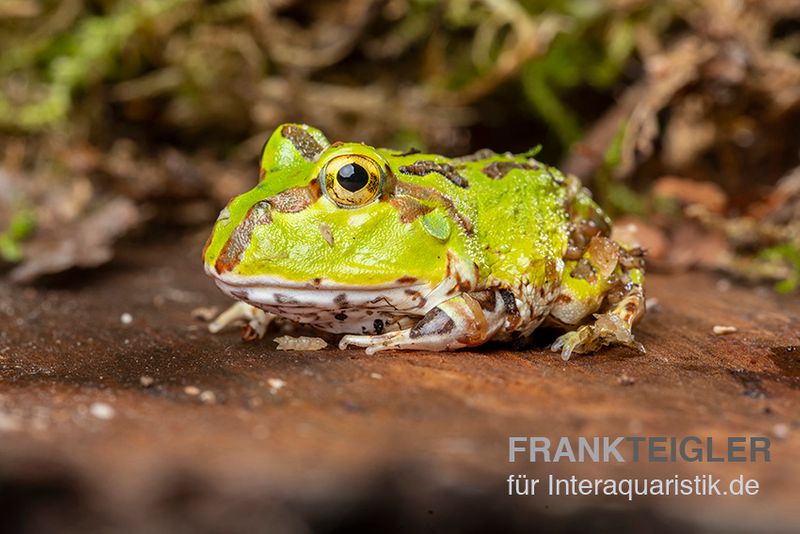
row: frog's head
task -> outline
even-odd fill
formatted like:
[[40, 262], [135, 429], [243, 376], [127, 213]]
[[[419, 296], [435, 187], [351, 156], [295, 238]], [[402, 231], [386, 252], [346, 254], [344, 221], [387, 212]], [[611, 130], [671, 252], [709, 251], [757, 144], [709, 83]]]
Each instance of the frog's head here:
[[[233, 199], [221, 213], [204, 252], [205, 270], [227, 294], [267, 309], [279, 309], [281, 304], [328, 308], [335, 298], [351, 303], [400, 294], [419, 303], [429, 291], [451, 278], [473, 279], [474, 267], [461, 260], [469, 226], [448, 197], [436, 189], [399, 180], [392, 164], [392, 152], [354, 143], [330, 143], [320, 131], [305, 125], [286, 124], [278, 128], [266, 143], [261, 160], [260, 181], [255, 188]], [[322, 303], [330, 295], [331, 303]]]

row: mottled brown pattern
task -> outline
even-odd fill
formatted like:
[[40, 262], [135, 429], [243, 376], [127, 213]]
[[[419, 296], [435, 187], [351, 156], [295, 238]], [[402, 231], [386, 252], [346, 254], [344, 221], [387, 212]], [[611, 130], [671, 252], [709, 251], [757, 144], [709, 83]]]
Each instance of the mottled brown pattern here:
[[567, 247], [567, 248], [564, 254], [563, 258], [568, 261], [572, 261], [577, 260], [581, 258], [583, 254], [583, 250], [571, 242]]
[[303, 157], [306, 161], [315, 161], [318, 156], [323, 152], [324, 148], [312, 135], [302, 128], [296, 125], [285, 125], [281, 131], [281, 135], [285, 138], [291, 141], [293, 145]]
[[401, 223], [409, 223], [426, 214], [434, 210], [433, 208], [425, 205], [412, 197], [406, 196], [396, 196], [389, 199], [389, 204], [399, 211]]
[[294, 213], [299, 212], [305, 209], [316, 201], [318, 197], [315, 193], [314, 188], [308, 186], [304, 187], [296, 187], [282, 192], [269, 199], [270, 204], [274, 210], [283, 213]]
[[215, 263], [215, 268], [218, 273], [224, 273], [232, 271], [239, 263], [243, 254], [251, 240], [252, 233], [256, 226], [272, 223], [272, 219], [270, 205], [268, 201], [260, 201], [252, 206], [242, 221], [234, 230], [230, 237], [223, 247]]
[[482, 170], [482, 172], [492, 179], [496, 180], [504, 178], [507, 173], [514, 169], [535, 170], [539, 167], [537, 166], [525, 163], [509, 161], [495, 161], [485, 166]]
[[519, 311], [517, 307], [515, 298], [513, 294], [509, 289], [504, 288], [499, 290], [500, 295], [503, 301], [505, 310], [509, 318], [512, 323], [519, 320], [520, 316]]
[[578, 219], [574, 221], [570, 229], [568, 238], [569, 240], [569, 247], [575, 249], [578, 257], [580, 257], [586, 249], [593, 238], [598, 235], [605, 236], [610, 234], [610, 229], [602, 220], [599, 224], [597, 220]]
[[635, 268], [640, 269], [644, 269], [644, 258], [646, 254], [646, 251], [640, 247], [636, 247], [629, 250], [624, 249], [620, 246], [620, 255], [619, 260], [621, 265], [627, 269]]
[[572, 278], [581, 279], [585, 280], [591, 283], [597, 282], [597, 276], [596, 271], [590, 261], [585, 258], [583, 258], [577, 262], [570, 274]]
[[438, 173], [445, 177], [455, 185], [462, 188], [468, 188], [469, 186], [467, 179], [460, 175], [453, 165], [444, 163], [438, 163], [428, 160], [421, 160], [409, 165], [400, 167], [399, 170], [401, 173], [413, 175], [422, 176], [432, 173]]
[[397, 181], [396, 191], [398, 195], [407, 195], [421, 199], [438, 201], [443, 206], [451, 217], [462, 229], [466, 234], [471, 235], [473, 231], [473, 226], [470, 220], [459, 212], [450, 198], [435, 189], [420, 185], [402, 181]]

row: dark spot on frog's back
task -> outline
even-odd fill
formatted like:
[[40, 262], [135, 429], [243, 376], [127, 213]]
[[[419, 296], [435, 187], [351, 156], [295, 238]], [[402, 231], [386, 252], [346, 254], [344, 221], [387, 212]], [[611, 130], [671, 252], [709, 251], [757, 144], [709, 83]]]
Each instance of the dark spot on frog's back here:
[[253, 231], [257, 226], [272, 223], [271, 205], [266, 201], [260, 201], [252, 206], [248, 211], [244, 218], [234, 230], [220, 252], [215, 264], [215, 268], [218, 273], [222, 273], [229, 272], [235, 269], [240, 262], [243, 254], [250, 242]]
[[515, 169], [530, 170], [535, 170], [539, 168], [537, 166], [525, 163], [510, 161], [495, 161], [485, 166], [481, 171], [490, 178], [496, 180], [504, 178], [510, 171]]
[[398, 279], [397, 278], [397, 283], [404, 284], [412, 284], [417, 281], [417, 278], [411, 276], [405, 275], [404, 276]]
[[347, 319], [347, 315], [345, 313], [341, 312], [334, 315], [334, 318], [339, 321], [344, 321]]
[[344, 293], [340, 293], [334, 298], [334, 302], [339, 308], [343, 308], [347, 307], [348, 303], [347, 295]]
[[284, 126], [281, 130], [281, 135], [285, 138], [291, 141], [293, 145], [306, 161], [314, 161], [323, 152], [324, 148], [313, 136], [300, 126], [290, 124]]
[[439, 163], [429, 160], [420, 160], [410, 165], [402, 166], [398, 169], [402, 173], [410, 175], [422, 176], [433, 173], [439, 173], [455, 185], [462, 188], [468, 188], [469, 186], [467, 179], [460, 175], [453, 165], [445, 163]]

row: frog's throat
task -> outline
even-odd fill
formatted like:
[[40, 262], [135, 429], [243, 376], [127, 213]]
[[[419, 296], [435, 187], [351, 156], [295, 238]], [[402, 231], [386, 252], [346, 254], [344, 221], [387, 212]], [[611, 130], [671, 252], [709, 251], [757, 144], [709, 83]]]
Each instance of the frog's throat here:
[[[461, 292], [476, 289], [478, 282], [478, 271], [449, 254], [447, 275], [438, 283], [430, 283], [410, 277], [404, 277], [390, 283], [367, 285], [343, 284], [324, 279], [317, 279], [307, 282], [291, 281], [275, 275], [243, 276], [228, 272], [220, 273], [210, 266], [206, 265], [206, 271], [223, 293], [269, 312], [303, 323], [317, 323], [322, 312], [333, 317], [345, 317], [344, 322], [353, 316], [388, 314], [396, 316], [421, 316], [440, 303]], [[330, 331], [351, 331], [344, 328]]]
[[434, 286], [413, 279], [387, 284], [361, 286], [336, 283], [321, 279], [305, 283], [294, 282], [272, 276], [245, 277], [226, 273], [220, 274], [207, 270], [223, 293], [269, 312], [288, 317], [321, 311], [340, 311], [344, 313], [357, 309], [371, 309], [375, 311], [388, 311], [414, 315], [423, 315], [451, 292], [456, 284], [455, 276]]

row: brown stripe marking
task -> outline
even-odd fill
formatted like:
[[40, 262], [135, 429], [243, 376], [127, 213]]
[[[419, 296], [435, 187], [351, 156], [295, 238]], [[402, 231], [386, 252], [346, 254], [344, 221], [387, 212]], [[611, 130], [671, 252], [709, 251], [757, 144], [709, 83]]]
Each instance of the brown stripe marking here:
[[473, 232], [473, 227], [471, 221], [459, 212], [450, 198], [433, 188], [402, 181], [397, 181], [396, 194], [401, 195], [407, 195], [419, 199], [436, 201], [442, 204], [452, 219], [463, 229], [466, 234], [471, 235]]
[[282, 192], [268, 199], [269, 203], [274, 210], [283, 213], [296, 213], [305, 209], [316, 201], [319, 197], [319, 188], [316, 179], [309, 186], [292, 188]]
[[398, 169], [402, 173], [411, 175], [422, 176], [435, 172], [440, 174], [457, 186], [463, 188], [468, 188], [469, 186], [467, 179], [460, 175], [452, 164], [438, 163], [428, 160], [420, 160], [410, 165], [402, 166]]
[[250, 243], [253, 231], [256, 226], [272, 223], [272, 217], [269, 201], [263, 200], [253, 205], [248, 212], [242, 221], [234, 230], [228, 240], [223, 247], [215, 263], [215, 269], [219, 274], [232, 271], [237, 267], [241, 260], [242, 256]]
[[324, 148], [313, 136], [300, 126], [290, 124], [284, 126], [281, 130], [281, 135], [285, 138], [291, 141], [296, 150], [302, 155], [305, 160], [310, 161], [315, 161], [320, 154], [324, 151]]
[[423, 204], [414, 198], [409, 196], [401, 196], [397, 197], [393, 197], [387, 202], [399, 211], [401, 223], [409, 223], [426, 214], [434, 210], [430, 207]]
[[530, 164], [510, 161], [495, 161], [485, 166], [482, 170], [482, 172], [492, 179], [497, 180], [504, 178], [507, 173], [514, 169], [535, 170], [539, 167]]

